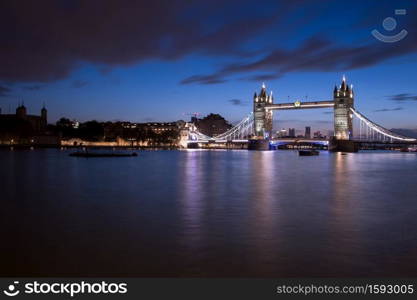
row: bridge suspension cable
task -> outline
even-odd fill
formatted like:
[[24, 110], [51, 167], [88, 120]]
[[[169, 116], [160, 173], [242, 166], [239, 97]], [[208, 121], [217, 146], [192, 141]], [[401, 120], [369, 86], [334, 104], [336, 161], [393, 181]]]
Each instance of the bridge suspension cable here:
[[364, 140], [365, 139], [369, 141], [396, 141], [413, 142], [417, 139], [403, 136], [386, 129], [383, 127], [373, 122], [357, 111], [351, 107], [352, 114], [359, 119], [359, 140]]
[[242, 120], [237, 124], [233, 127], [227, 131], [213, 138], [216, 139], [224, 139], [228, 140], [233, 139], [240, 139], [247, 138], [248, 136], [253, 134], [253, 113], [251, 112], [247, 117]]
[[239, 140], [248, 139], [253, 133], [253, 114], [252, 112], [237, 124], [227, 131], [219, 135], [212, 137], [203, 134], [196, 129], [190, 132], [190, 141], [220, 141]]
[[[237, 140], [248, 140], [254, 133], [254, 120], [253, 113], [250, 114], [229, 130], [217, 136], [211, 137], [202, 133], [194, 126], [192, 128], [189, 132], [189, 142], [207, 142], [212, 141], [223, 142]], [[373, 122], [353, 108], [350, 109], [352, 113], [359, 121], [359, 126], [358, 131], [360, 140], [373, 141], [394, 142], [392, 141], [409, 142], [416, 142], [417, 139], [403, 136], [393, 132]]]

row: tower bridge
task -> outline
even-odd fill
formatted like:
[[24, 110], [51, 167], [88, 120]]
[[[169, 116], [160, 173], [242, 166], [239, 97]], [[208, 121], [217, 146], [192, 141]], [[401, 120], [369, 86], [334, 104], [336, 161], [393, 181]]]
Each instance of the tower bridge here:
[[[249, 148], [253, 145], [259, 149], [267, 149], [270, 143], [274, 141], [272, 133], [273, 129], [273, 114], [275, 110], [289, 110], [306, 109], [333, 108], [334, 137], [330, 137], [329, 143], [335, 150], [348, 151], [356, 151], [358, 146], [367, 142], [389, 144], [417, 144], [417, 139], [406, 137], [390, 131], [366, 118], [366, 117], [355, 109], [354, 102], [354, 96], [353, 85], [349, 86], [346, 81], [345, 77], [343, 77], [341, 84], [334, 87], [332, 100], [305, 101], [306, 102], [297, 101], [290, 103], [274, 103], [274, 97], [271, 91], [268, 95], [265, 84], [262, 84], [261, 90], [258, 95], [256, 92], [253, 97], [253, 111], [246, 117], [232, 128], [224, 133], [214, 137], [207, 136], [199, 132], [197, 128], [192, 128], [189, 132], [189, 136], [188, 143], [249, 143]], [[359, 128], [355, 137], [353, 129], [353, 122], [354, 118], [359, 121]]]

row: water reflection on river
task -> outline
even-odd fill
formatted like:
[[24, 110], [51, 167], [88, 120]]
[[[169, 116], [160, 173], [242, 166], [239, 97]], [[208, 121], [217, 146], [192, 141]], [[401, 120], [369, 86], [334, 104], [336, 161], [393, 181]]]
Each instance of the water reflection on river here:
[[345, 155], [322, 152], [320, 156], [300, 157], [293, 151], [252, 152], [246, 151], [141, 151], [138, 157], [88, 159], [68, 157], [66, 151], [50, 150], [30, 151], [0, 151], [0, 177], [2, 184], [2, 236], [9, 242], [0, 245], [2, 276], [55, 276], [209, 276], [214, 277], [237, 276], [247, 277], [318, 276], [417, 276], [417, 155], [412, 153], [386, 152], [369, 152]]

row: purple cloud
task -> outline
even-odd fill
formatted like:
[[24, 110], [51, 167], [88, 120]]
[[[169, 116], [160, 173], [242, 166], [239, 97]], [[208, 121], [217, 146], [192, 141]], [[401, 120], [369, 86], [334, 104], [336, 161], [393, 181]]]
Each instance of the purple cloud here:
[[[0, 34], [1, 38], [0, 49], [0, 80], [7, 82], [46, 82], [64, 79], [85, 62], [95, 64], [100, 70], [108, 71], [117, 66], [125, 66], [139, 63], [151, 59], [174, 60], [192, 53], [198, 53], [206, 55], [226, 55], [245, 56], [251, 53], [242, 49], [241, 44], [276, 20], [276, 15], [259, 12], [263, 22], [248, 22], [247, 17], [228, 17], [228, 21], [207, 30], [207, 24], [213, 16], [221, 15], [222, 10], [229, 11], [244, 4], [240, 0], [219, 1], [160, 0], [150, 1], [141, 0], [122, 3], [111, 0], [91, 1], [64, 1], [46, 0], [41, 3], [36, 1], [0, 1]], [[224, 82], [218, 79], [202, 79], [201, 83], [208, 84]]]
[[90, 83], [88, 81], [82, 80], [76, 80], [72, 82], [71, 86], [74, 88], [81, 88], [86, 86]]
[[403, 108], [402, 107], [399, 107], [395, 108], [390, 108], [392, 109], [386, 108], [374, 110], [374, 112], [385, 112], [396, 111], [403, 110]]
[[400, 93], [402, 94], [397, 94], [389, 96], [387, 96], [390, 100], [399, 102], [410, 101], [417, 101], [417, 95], [415, 95], [407, 93]]

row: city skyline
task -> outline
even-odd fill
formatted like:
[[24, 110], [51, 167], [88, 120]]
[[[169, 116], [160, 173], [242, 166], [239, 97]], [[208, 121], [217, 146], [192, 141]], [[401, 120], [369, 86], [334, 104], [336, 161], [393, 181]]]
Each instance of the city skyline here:
[[[354, 86], [356, 95], [356, 106], [369, 117], [389, 128], [416, 128], [414, 117], [417, 112], [417, 91], [414, 80], [417, 72], [415, 22], [416, 5], [411, 1], [390, 2], [380, 0], [375, 10], [375, 0], [345, 5], [328, 1], [316, 1], [313, 5], [300, 0], [301, 5], [266, 1], [261, 5], [251, 1], [210, 4], [203, 2], [178, 1], [175, 5], [164, 5], [164, 10], [157, 13], [165, 16], [164, 23], [145, 16], [159, 8], [140, 1], [115, 13], [113, 21], [103, 20], [91, 13], [97, 6], [75, 2], [51, 5], [47, 8], [35, 5], [3, 4], [2, 14], [20, 13], [12, 22], [4, 15], [2, 30], [9, 47], [3, 49], [2, 62], [3, 68], [0, 72], [0, 106], [3, 112], [14, 111], [19, 101], [24, 100], [29, 112], [38, 112], [45, 101], [52, 123], [62, 117], [74, 118], [80, 121], [96, 119], [100, 121], [115, 120], [138, 122], [188, 120], [190, 113], [199, 112], [203, 115], [218, 113], [234, 124], [251, 111], [251, 97], [263, 82], [274, 92], [275, 103], [299, 100], [331, 99], [334, 86], [344, 74]], [[274, 129], [311, 126], [323, 131], [332, 128], [331, 110], [281, 112], [274, 120]], [[386, 17], [395, 17], [399, 29], [404, 28], [410, 33], [404, 40], [394, 44], [381, 43], [370, 34], [373, 28], [383, 31], [382, 22]], [[103, 1], [99, 9], [104, 12], [113, 13], [112, 3]], [[393, 11], [402, 7], [408, 11], [405, 16], [395, 16]], [[100, 23], [94, 35], [86, 29]], [[65, 38], [65, 45], [59, 45], [61, 33]], [[16, 24], [14, 31], [10, 36], [10, 24]], [[195, 27], [188, 29], [183, 26], [191, 24]], [[31, 62], [24, 59], [31, 53]], [[20, 36], [20, 43], [13, 37]]]

